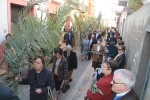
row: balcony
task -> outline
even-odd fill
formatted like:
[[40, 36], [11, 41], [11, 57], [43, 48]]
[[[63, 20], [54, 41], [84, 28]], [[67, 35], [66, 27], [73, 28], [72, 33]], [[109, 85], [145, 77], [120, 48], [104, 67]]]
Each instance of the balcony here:
[[127, 6], [127, 4], [128, 0], [118, 0], [118, 6]]

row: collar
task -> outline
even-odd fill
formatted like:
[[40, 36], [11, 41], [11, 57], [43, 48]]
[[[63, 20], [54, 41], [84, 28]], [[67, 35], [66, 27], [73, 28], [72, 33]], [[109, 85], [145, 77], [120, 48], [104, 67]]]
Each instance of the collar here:
[[121, 97], [128, 93], [131, 89], [126, 92], [120, 93], [115, 95], [118, 97]]

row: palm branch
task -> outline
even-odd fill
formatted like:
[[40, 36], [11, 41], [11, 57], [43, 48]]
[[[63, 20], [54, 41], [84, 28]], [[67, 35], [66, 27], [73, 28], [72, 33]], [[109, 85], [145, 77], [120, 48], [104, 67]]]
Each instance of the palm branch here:
[[[31, 15], [27, 15], [29, 10], [34, 6], [42, 2], [38, 0], [32, 0], [28, 3], [27, 7], [24, 8], [20, 14], [19, 20], [18, 24], [12, 26], [12, 34], [8, 41], [8, 43], [11, 48], [11, 50], [6, 44], [5, 47], [6, 52], [5, 50], [4, 58], [8, 63], [8, 64], [15, 76], [18, 76], [21, 70], [24, 66], [33, 66], [33, 61], [36, 55], [48, 56], [50, 58], [46, 59], [45, 67], [47, 67], [49, 65], [52, 54], [52, 50], [53, 51], [55, 47], [57, 47], [59, 41], [61, 37], [60, 34], [61, 30], [67, 19], [67, 14], [72, 10], [77, 7], [78, 7], [78, 0], [70, 0], [68, 3], [67, 1], [61, 6], [59, 8], [56, 13], [55, 17], [49, 15], [47, 11], [46, 14], [46, 16], [41, 15], [41, 17], [40, 18], [35, 15], [36, 16]], [[16, 93], [19, 93], [17, 92], [18, 88], [18, 82], [13, 80], [11, 82], [6, 85], [10, 88]], [[43, 49], [44, 51], [44, 52], [42, 51]]]

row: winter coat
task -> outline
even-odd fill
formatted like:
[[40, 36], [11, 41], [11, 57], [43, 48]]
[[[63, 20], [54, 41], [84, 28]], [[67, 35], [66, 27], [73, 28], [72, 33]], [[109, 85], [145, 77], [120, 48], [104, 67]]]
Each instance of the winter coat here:
[[[36, 70], [34, 68], [30, 70], [27, 77], [23, 79], [22, 80], [20, 83], [21, 84], [30, 85], [30, 100], [47, 100], [47, 96], [48, 90], [47, 88], [49, 85], [52, 91], [54, 88], [54, 80], [52, 74], [52, 72], [51, 72], [45, 68], [43, 66], [43, 68], [40, 73], [36, 75]], [[34, 91], [38, 88], [39, 88], [43, 91], [42, 92], [41, 94], [38, 94]]]

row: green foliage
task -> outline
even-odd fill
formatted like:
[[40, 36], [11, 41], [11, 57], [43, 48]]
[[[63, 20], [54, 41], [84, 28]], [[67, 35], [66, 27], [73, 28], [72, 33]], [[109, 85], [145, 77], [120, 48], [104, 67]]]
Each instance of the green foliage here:
[[[35, 15], [36, 16], [30, 15], [28, 15], [28, 11], [34, 6], [42, 2], [41, 1], [41, 0], [32, 0], [28, 3], [27, 7], [24, 8], [20, 14], [20, 16], [18, 24], [12, 26], [12, 34], [8, 41], [9, 46], [5, 45], [5, 53], [4, 58], [8, 63], [9, 66], [12, 70], [15, 76], [18, 76], [21, 70], [24, 66], [33, 66], [33, 62], [34, 58], [38, 55], [42, 55], [43, 57], [48, 56], [48, 59], [44, 59], [46, 60], [45, 68], [46, 67], [49, 65], [52, 54], [52, 50], [53, 51], [55, 47], [57, 47], [61, 37], [60, 34], [61, 31], [64, 24], [68, 18], [67, 15], [73, 9], [78, 7], [78, 0], [71, 0], [68, 2], [66, 1], [62, 7], [61, 5], [57, 11], [55, 16], [50, 16], [47, 11], [45, 17], [43, 13], [42, 13], [40, 18]], [[12, 81], [7, 85], [16, 93], [17, 93], [18, 87], [18, 82], [16, 81]], [[43, 51], [44, 49], [44, 53]]]
[[90, 34], [90, 31], [94, 31], [92, 30], [97, 29], [99, 30], [102, 29], [103, 25], [101, 19], [102, 16], [100, 12], [97, 18], [89, 16], [84, 17], [86, 18], [77, 17], [75, 14], [74, 17], [72, 20], [73, 26], [73, 30], [75, 30], [75, 34], [76, 32], [75, 37], [77, 44], [78, 45], [82, 46], [81, 45], [82, 41], [81, 43], [83, 37], [86, 35]]
[[129, 7], [132, 11], [133, 12], [134, 12], [142, 7], [142, 0], [129, 0]]

